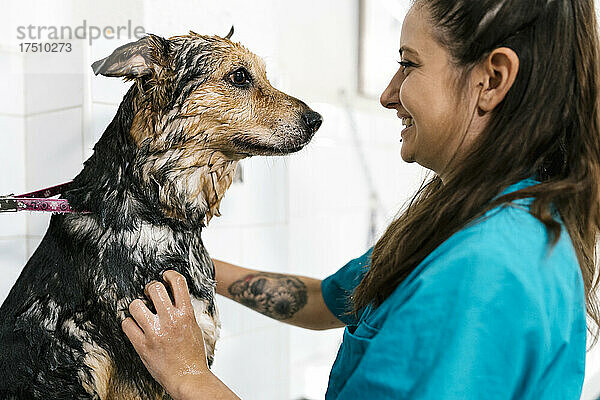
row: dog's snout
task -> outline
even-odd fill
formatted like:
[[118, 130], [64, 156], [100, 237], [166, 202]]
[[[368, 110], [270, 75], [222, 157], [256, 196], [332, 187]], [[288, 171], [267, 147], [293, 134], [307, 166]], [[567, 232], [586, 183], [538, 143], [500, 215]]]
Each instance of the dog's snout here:
[[321, 125], [322, 121], [322, 118], [320, 114], [311, 110], [309, 110], [302, 115], [302, 119], [313, 133], [317, 131]]

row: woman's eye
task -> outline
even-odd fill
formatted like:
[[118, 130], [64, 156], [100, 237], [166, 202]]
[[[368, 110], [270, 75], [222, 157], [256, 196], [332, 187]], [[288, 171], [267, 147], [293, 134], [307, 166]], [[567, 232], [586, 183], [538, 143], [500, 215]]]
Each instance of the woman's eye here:
[[241, 86], [245, 87], [246, 86], [250, 83], [250, 79], [249, 74], [244, 68], [239, 68], [230, 74], [229, 77], [230, 82], [236, 86]]
[[413, 67], [417, 65], [409, 61], [398, 61], [399, 65], [403, 68], [403, 72], [405, 72], [406, 68]]

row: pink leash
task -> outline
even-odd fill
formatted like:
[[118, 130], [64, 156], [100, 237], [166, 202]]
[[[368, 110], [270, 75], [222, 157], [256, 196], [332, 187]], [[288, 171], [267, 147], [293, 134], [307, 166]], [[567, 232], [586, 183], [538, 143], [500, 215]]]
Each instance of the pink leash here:
[[52, 197], [61, 194], [68, 186], [72, 182], [68, 182], [63, 184], [24, 194], [16, 195], [0, 196], [0, 212], [37, 211], [59, 213], [77, 213], [70, 206], [66, 199], [49, 199]]

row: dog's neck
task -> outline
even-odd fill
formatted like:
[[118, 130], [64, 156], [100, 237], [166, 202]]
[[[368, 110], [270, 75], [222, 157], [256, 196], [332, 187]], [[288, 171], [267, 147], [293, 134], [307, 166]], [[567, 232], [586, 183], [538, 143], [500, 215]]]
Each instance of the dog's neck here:
[[237, 161], [229, 159], [219, 151], [211, 150], [203, 150], [197, 151], [192, 154], [184, 148], [175, 147], [162, 152], [144, 155], [140, 161], [140, 178], [147, 186], [153, 186], [157, 189], [158, 201], [166, 217], [181, 220], [193, 219], [195, 214], [203, 214], [206, 220], [207, 225], [213, 216], [220, 216], [219, 207], [225, 192], [231, 184], [235, 173]]
[[[214, 149], [186, 149], [185, 144], [158, 148], [150, 141], [138, 141], [141, 128], [138, 121], [150, 121], [141, 116], [137, 89], [134, 84], [125, 96], [116, 115], [94, 148], [94, 153], [84, 164], [84, 168], [74, 180], [71, 188], [64, 196], [75, 210], [86, 210], [99, 216], [103, 224], [128, 229], [138, 221], [144, 221], [160, 225], [169, 225], [179, 230], [202, 229], [213, 216], [219, 216], [219, 206], [225, 192], [232, 183], [237, 161]], [[168, 132], [158, 132], [162, 135], [168, 136]]]

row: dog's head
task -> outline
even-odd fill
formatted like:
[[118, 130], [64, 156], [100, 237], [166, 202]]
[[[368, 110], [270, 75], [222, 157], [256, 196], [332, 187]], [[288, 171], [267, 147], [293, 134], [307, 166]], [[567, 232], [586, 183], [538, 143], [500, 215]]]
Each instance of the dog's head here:
[[149, 141], [161, 147], [187, 144], [193, 150], [212, 148], [233, 159], [239, 159], [254, 155], [280, 155], [299, 151], [308, 143], [321, 124], [321, 116], [312, 110], [303, 102], [272, 87], [267, 78], [264, 61], [241, 45], [233, 42], [227, 37], [197, 35], [191, 31], [189, 35], [171, 37], [167, 39], [154, 35], [149, 35], [137, 41], [119, 47], [109, 56], [92, 64], [94, 73], [135, 80], [143, 97], [131, 133], [138, 144]]
[[230, 37], [206, 36], [192, 33], [167, 39], [151, 34], [137, 41], [118, 47], [111, 55], [91, 65], [95, 74], [124, 78], [135, 82], [124, 101], [130, 103], [122, 112], [130, 122], [128, 129], [133, 142], [140, 150], [134, 163], [138, 166], [135, 170], [145, 187], [157, 187], [157, 193], [152, 195], [165, 216], [183, 221], [196, 220], [205, 216], [207, 224], [213, 215], [220, 215], [218, 207], [226, 189], [231, 184], [238, 159], [256, 155], [281, 155], [298, 151], [308, 143], [321, 124], [321, 116], [301, 101], [272, 87], [267, 78], [263, 61], [244, 47], [231, 41]]

